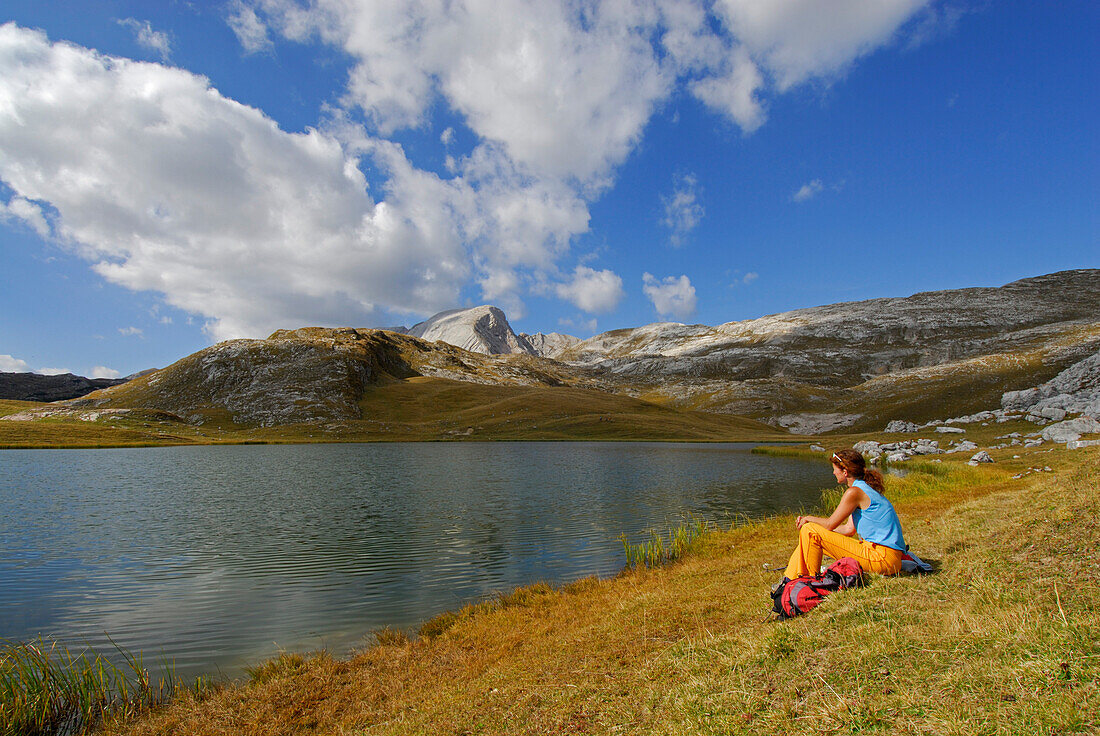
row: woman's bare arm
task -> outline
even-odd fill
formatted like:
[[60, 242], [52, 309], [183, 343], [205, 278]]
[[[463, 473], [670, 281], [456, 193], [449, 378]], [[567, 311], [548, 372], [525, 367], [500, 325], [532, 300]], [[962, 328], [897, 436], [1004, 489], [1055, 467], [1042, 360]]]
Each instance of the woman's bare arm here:
[[796, 521], [797, 528], [801, 528], [806, 523], [816, 523], [829, 530], [833, 530], [846, 536], [850, 536], [855, 533], [855, 528], [850, 518], [853, 511], [860, 506], [866, 495], [862, 490], [856, 487], [851, 487], [846, 490], [832, 515], [827, 519], [814, 516], [799, 516]]

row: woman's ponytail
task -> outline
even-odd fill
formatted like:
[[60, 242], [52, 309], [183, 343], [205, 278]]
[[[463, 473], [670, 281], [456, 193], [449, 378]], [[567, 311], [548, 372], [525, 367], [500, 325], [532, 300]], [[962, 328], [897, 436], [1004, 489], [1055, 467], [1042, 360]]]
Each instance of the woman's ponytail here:
[[884, 477], [881, 472], [873, 469], [866, 469], [862, 479], [872, 488], [880, 493], [885, 493]]

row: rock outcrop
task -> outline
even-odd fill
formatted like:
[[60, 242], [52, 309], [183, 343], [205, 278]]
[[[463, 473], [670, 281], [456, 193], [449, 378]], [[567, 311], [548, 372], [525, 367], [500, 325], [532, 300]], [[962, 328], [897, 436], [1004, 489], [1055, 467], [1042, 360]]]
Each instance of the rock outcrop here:
[[570, 335], [555, 332], [545, 334], [540, 332], [532, 335], [520, 333], [519, 338], [527, 343], [536, 355], [543, 357], [555, 359], [581, 341], [580, 339]]
[[[1068, 413], [1078, 413], [1100, 418], [1100, 351], [1072, 365], [1044, 384], [1027, 390], [1005, 392], [1000, 400], [1004, 410], [1028, 412], [1059, 421]], [[1100, 312], [1100, 304], [1095, 304], [1095, 308]]]

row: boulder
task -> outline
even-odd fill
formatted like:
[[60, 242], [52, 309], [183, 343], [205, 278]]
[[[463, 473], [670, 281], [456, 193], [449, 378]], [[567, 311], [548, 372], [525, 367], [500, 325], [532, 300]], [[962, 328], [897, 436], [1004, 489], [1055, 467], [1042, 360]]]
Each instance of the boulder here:
[[1075, 419], [1061, 422], [1047, 426], [1041, 433], [1044, 440], [1056, 442], [1069, 442], [1079, 440], [1082, 434], [1100, 433], [1100, 423], [1094, 417], [1083, 416]]
[[882, 447], [879, 442], [869, 441], [858, 442], [852, 448], [861, 453], [867, 460], [874, 461], [884, 454]]
[[942, 433], [963, 433], [966, 431], [962, 428], [947, 426], [937, 426], [933, 429], [937, 432]]
[[1039, 410], [1040, 415], [1055, 422], [1060, 422], [1065, 419], [1067, 412], [1063, 409], [1055, 407], [1045, 407]]
[[1095, 440], [1076, 440], [1067, 443], [1067, 449], [1077, 449], [1092, 446], [1100, 446], [1100, 440], [1093, 439]]
[[948, 453], [965, 452], [972, 451], [978, 449], [978, 445], [971, 441], [965, 440], [948, 451]]
[[994, 461], [992, 457], [984, 450], [974, 454], [967, 464], [975, 466], [982, 463], [993, 463]]
[[914, 423], [902, 420], [892, 420], [885, 427], [884, 432], [889, 433], [914, 433], [920, 430], [920, 426]]
[[898, 451], [890, 452], [886, 458], [889, 463], [905, 462], [912, 457], [907, 451], [899, 450]]

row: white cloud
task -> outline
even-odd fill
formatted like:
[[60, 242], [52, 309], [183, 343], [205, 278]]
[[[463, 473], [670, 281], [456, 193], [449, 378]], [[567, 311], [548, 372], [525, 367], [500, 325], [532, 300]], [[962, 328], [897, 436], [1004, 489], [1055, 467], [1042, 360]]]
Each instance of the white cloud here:
[[31, 227], [43, 238], [48, 237], [50, 230], [48, 223], [40, 207], [36, 204], [22, 197], [13, 196], [7, 204], [0, 202], [0, 222], [18, 221]]
[[753, 282], [758, 279], [759, 275], [757, 272], [749, 272], [744, 275], [742, 279], [742, 283], [749, 284]]
[[824, 185], [820, 179], [815, 179], [803, 185], [792, 195], [791, 199], [796, 202], [805, 202], [819, 194], [824, 189]]
[[118, 331], [121, 335], [126, 336], [142, 336], [144, 331], [140, 328], [133, 326], [123, 328], [119, 328]]
[[41, 375], [46, 375], [48, 376], [68, 374], [72, 372], [70, 369], [64, 368], [56, 368], [46, 367], [34, 371], [34, 373]]
[[[336, 138], [316, 130], [287, 135], [261, 113], [219, 96], [204, 78], [154, 64], [107, 58], [68, 43], [49, 44], [42, 33], [0, 25], [0, 140], [0, 177], [21, 198], [49, 202], [56, 210], [55, 229], [107, 279], [132, 289], [162, 292], [169, 304], [210, 319], [207, 328], [214, 338], [263, 335], [276, 328], [309, 324], [362, 324], [376, 313], [376, 303], [416, 313], [452, 307], [471, 268], [454, 221], [471, 209], [468, 189], [411, 168], [395, 146], [376, 146], [373, 151], [392, 172], [389, 201], [375, 204], [367, 194], [364, 177]], [[519, 228], [518, 218], [502, 218], [504, 232]]]
[[91, 373], [90, 378], [102, 378], [113, 379], [121, 377], [121, 373], [119, 371], [103, 366], [95, 366]]
[[660, 197], [664, 208], [665, 216], [661, 223], [672, 231], [670, 238], [672, 245], [678, 247], [683, 244], [685, 238], [699, 224], [705, 213], [704, 208], [697, 202], [697, 179], [695, 175], [690, 174], [679, 178], [676, 182], [673, 195]]
[[256, 53], [270, 49], [274, 46], [269, 37], [266, 27], [257, 15], [254, 9], [246, 5], [240, 0], [235, 0], [229, 6], [228, 24], [237, 37], [240, 44], [248, 53]]
[[692, 93], [710, 107], [725, 114], [740, 126], [745, 133], [751, 133], [763, 124], [766, 116], [760, 98], [764, 80], [757, 67], [744, 48], [737, 48], [730, 56], [722, 73], [695, 81], [691, 87]]
[[25, 361], [6, 354], [0, 354], [0, 372], [18, 373], [19, 372], [29, 372], [29, 366]]
[[593, 313], [607, 313], [614, 310], [625, 295], [622, 286], [622, 279], [612, 271], [605, 269], [599, 271], [579, 264], [574, 270], [573, 279], [568, 283], [560, 284], [555, 288], [558, 295], [586, 312]]
[[[111, 58], [13, 25], [0, 25], [0, 179], [12, 192], [0, 218], [18, 219], [70, 246], [114, 284], [162, 293], [166, 302], [204, 320], [212, 338], [262, 335], [281, 326], [388, 323], [391, 313], [427, 314], [454, 306], [472, 284], [504, 303], [522, 305], [522, 295], [562, 270], [574, 237], [588, 229], [589, 204], [611, 185], [616, 169], [639, 143], [648, 120], [680, 90], [687, 90], [749, 132], [763, 124], [769, 97], [807, 79], [837, 75], [857, 58], [892, 40], [921, 3], [916, 0], [818, 5], [799, 0], [759, 4], [741, 0], [624, 0], [584, 3], [527, 0], [424, 2], [397, 0], [232, 0], [225, 14], [247, 52], [270, 49], [272, 35], [332, 45], [351, 56], [352, 68], [340, 110], [323, 127], [289, 134], [261, 112], [221, 96], [205, 78], [161, 65]], [[430, 112], [445, 108], [473, 135], [473, 147], [448, 156], [447, 177], [421, 170], [386, 136], [400, 128], [428, 125]], [[575, 272], [561, 298], [603, 309], [617, 302], [613, 288], [584, 290]], [[151, 48], [169, 54], [168, 38], [141, 21], [126, 21]], [[360, 165], [372, 167], [384, 183], [370, 196]], [[702, 214], [688, 207], [682, 225]], [[354, 122], [361, 109], [367, 126]]]
[[410, 3], [405, 0], [372, 0], [365, 2], [314, 0], [306, 10], [284, 0], [261, 0], [258, 4], [273, 25], [290, 37], [302, 37], [314, 31], [358, 60], [350, 76], [347, 104], [359, 106], [382, 134], [422, 124], [436, 95], [442, 95], [482, 140], [500, 146], [517, 166], [535, 175], [574, 180], [589, 186], [602, 186], [615, 165], [622, 162], [636, 144], [656, 104], [669, 94], [676, 78], [662, 67], [648, 38], [658, 18], [646, 3], [604, 3], [581, 6], [540, 0], [504, 0], [500, 2]]
[[685, 318], [695, 311], [697, 302], [695, 289], [686, 275], [682, 275], [678, 278], [669, 276], [659, 282], [651, 273], [644, 273], [643, 278], [643, 291], [653, 304], [657, 312], [662, 316], [674, 316], [681, 319]]
[[778, 90], [782, 92], [813, 77], [827, 78], [843, 73], [857, 59], [892, 41], [902, 25], [932, 0], [831, 0], [827, 3], [814, 0], [717, 0], [715, 7], [730, 31], [773, 75]]
[[153, 30], [150, 21], [139, 21], [133, 18], [118, 20], [120, 25], [130, 28], [135, 34], [138, 44], [145, 48], [158, 54], [163, 60], [167, 60], [171, 52], [168, 34]]
[[455, 133], [453, 127], [448, 127], [440, 134], [440, 140], [445, 146], [449, 146], [453, 144], [455, 137]]

